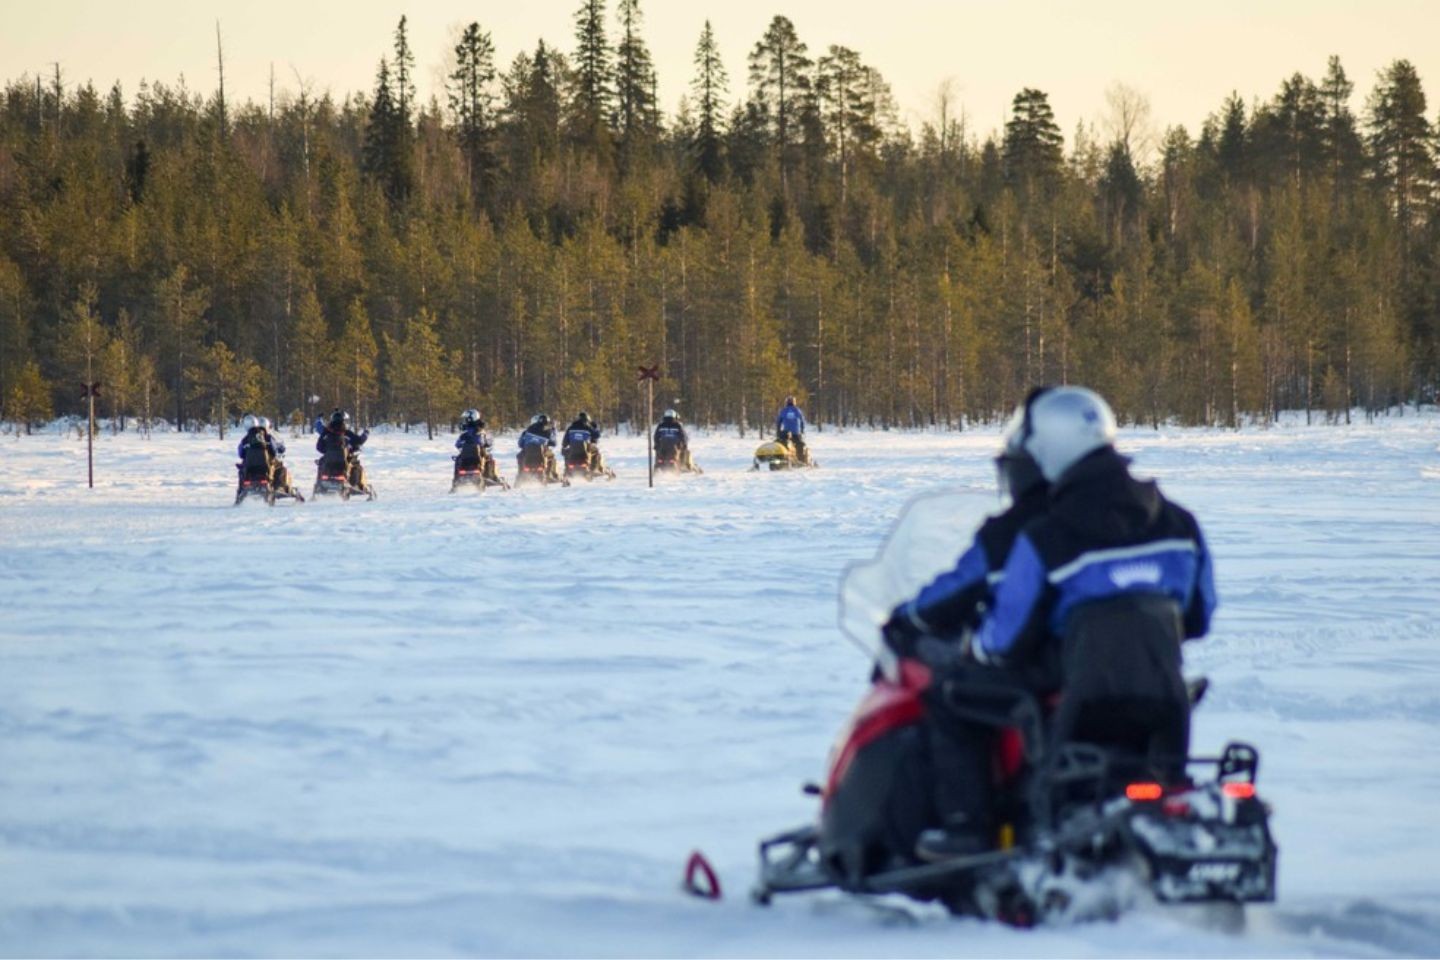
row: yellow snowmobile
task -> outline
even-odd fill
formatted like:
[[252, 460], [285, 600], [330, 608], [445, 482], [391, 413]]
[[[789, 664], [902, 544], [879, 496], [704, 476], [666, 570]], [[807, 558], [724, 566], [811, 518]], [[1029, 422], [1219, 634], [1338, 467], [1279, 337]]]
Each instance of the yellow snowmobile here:
[[804, 460], [791, 442], [776, 438], [763, 443], [755, 450], [752, 470], [757, 471], [766, 465], [772, 471], [818, 466], [818, 463], [808, 456], [808, 450]]

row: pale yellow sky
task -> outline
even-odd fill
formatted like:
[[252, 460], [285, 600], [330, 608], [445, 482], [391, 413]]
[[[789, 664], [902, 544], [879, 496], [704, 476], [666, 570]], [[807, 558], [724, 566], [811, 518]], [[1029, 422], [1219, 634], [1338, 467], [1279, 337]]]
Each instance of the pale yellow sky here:
[[[1233, 88], [1248, 100], [1273, 96], [1282, 78], [1297, 70], [1319, 79], [1329, 54], [1339, 54], [1356, 88], [1353, 106], [1360, 111], [1378, 70], [1399, 57], [1413, 61], [1426, 85], [1432, 118], [1440, 108], [1440, 0], [1193, 0], [1184, 4], [1153, 0], [1085, 0], [1081, 2], [958, 0], [642, 0], [644, 32], [656, 61], [662, 102], [670, 111], [689, 86], [695, 42], [707, 17], [712, 21], [731, 79], [732, 101], [746, 90], [746, 56], [775, 13], [790, 17], [813, 54], [834, 43], [851, 46], [887, 77], [912, 128], [932, 115], [936, 88], [949, 77], [974, 129], [982, 134], [1003, 125], [1011, 96], [1024, 85], [1047, 90], [1068, 141], [1078, 120], [1095, 121], [1104, 113], [1105, 89], [1118, 80], [1148, 94], [1158, 126], [1181, 122], [1193, 132]], [[408, 15], [423, 97], [437, 93], [457, 26], [477, 19], [494, 37], [500, 69], [541, 37], [568, 52], [573, 46], [572, 16], [579, 0], [231, 0], [225, 4], [206, 0], [51, 0], [42, 4], [0, 0], [0, 77], [10, 80], [61, 64], [67, 83], [92, 79], [103, 89], [118, 78], [129, 97], [142, 77], [172, 82], [183, 74], [191, 89], [214, 89], [216, 19], [224, 34], [227, 84], [232, 98], [264, 101], [272, 62], [279, 90], [297, 90], [296, 73], [338, 96], [371, 86], [379, 57], [389, 54], [391, 33], [401, 14]]]

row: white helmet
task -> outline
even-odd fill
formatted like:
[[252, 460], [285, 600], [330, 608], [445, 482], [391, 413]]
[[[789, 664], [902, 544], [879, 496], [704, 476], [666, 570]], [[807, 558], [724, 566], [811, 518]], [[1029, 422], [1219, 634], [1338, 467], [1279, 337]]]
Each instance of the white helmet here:
[[1104, 399], [1091, 390], [1081, 387], [1066, 386], [1043, 391], [1029, 404], [1026, 419], [1024, 447], [1035, 460], [1045, 478], [1053, 484], [1072, 466], [1088, 454], [1114, 442], [1117, 430], [1114, 413]]
[[272, 426], [272, 422], [266, 417], [261, 416], [259, 419], [258, 424], [261, 429], [267, 431], [271, 430]]
[[464, 411], [461, 415], [460, 420], [463, 425], [467, 426], [471, 425], [480, 420], [480, 413], [476, 408], [471, 408]]
[[257, 428], [260, 424], [259, 418], [252, 414], [246, 414], [241, 421], [241, 427], [248, 431]]
[[663, 418], [668, 419], [677, 419], [678, 415], [675, 409], [669, 408], [664, 411]]

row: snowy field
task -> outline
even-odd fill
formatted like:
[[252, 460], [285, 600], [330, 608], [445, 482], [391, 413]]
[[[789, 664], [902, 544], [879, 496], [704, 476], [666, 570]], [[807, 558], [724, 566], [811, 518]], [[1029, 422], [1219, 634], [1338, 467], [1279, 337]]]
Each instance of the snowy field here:
[[[53, 434], [0, 441], [0, 955], [1022, 956], [1440, 956], [1440, 418], [1408, 416], [1364, 425], [1242, 431], [1125, 431], [1121, 447], [1202, 520], [1215, 554], [1222, 607], [1212, 638], [1189, 647], [1189, 669], [1214, 681], [1196, 722], [1197, 750], [1238, 738], [1257, 743], [1281, 854], [1278, 904], [1251, 910], [1243, 932], [1222, 932], [1185, 914], [1148, 907], [1116, 922], [1024, 933], [915, 908], [903, 922], [838, 896], [780, 899], [768, 910], [748, 903], [757, 840], [812, 816], [799, 784], [819, 777], [830, 741], [860, 693], [869, 665], [836, 629], [836, 586], [846, 563], [871, 555], [910, 496], [943, 487], [961, 489], [976, 521], [996, 506], [990, 458], [996, 434], [820, 433], [811, 441], [823, 469], [790, 475], [747, 473], [755, 438], [716, 433], [696, 440], [704, 475], [644, 484], [644, 438], [607, 439], [616, 483], [448, 497], [450, 437], [377, 432], [366, 451], [379, 501], [232, 506], [234, 437], [105, 435], [98, 443], [97, 490], [84, 489], [85, 444]], [[726, 899], [712, 904], [679, 893], [680, 870], [691, 848], [704, 849], [720, 871]], [[290, 457], [308, 493], [311, 455]]]

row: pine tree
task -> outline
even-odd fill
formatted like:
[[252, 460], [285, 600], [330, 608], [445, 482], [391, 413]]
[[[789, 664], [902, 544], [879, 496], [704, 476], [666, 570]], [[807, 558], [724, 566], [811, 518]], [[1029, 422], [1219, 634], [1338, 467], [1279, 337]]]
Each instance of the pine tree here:
[[696, 169], [712, 183], [718, 182], [723, 172], [723, 119], [728, 82], [728, 77], [716, 43], [711, 26], [707, 20], [697, 45], [694, 57], [696, 74], [691, 84], [697, 110], [692, 147]]
[[1058, 181], [1063, 155], [1062, 149], [1063, 139], [1044, 92], [1031, 88], [1026, 88], [1016, 95], [1012, 103], [1012, 118], [1006, 123], [1003, 150], [1005, 177], [1024, 203], [1050, 197]]
[[454, 370], [460, 366], [459, 355], [443, 350], [435, 329], [433, 315], [423, 309], [406, 323], [406, 335], [402, 341], [396, 341], [387, 334], [383, 337], [394, 406], [407, 426], [416, 420], [424, 419], [428, 438], [432, 440], [443, 411], [448, 421], [452, 409], [459, 405], [462, 394], [460, 381]]
[[776, 16], [750, 54], [749, 65], [752, 97], [761, 105], [769, 123], [772, 141], [781, 165], [782, 177], [787, 173], [792, 163], [793, 146], [800, 138], [800, 115], [812, 93], [812, 86], [809, 73], [814, 63], [807, 57], [807, 47], [798, 37], [792, 22], [786, 17]]
[[1376, 175], [1386, 192], [1400, 232], [1402, 257], [1408, 258], [1414, 234], [1427, 212], [1426, 205], [1435, 182], [1435, 165], [1430, 152], [1432, 132], [1426, 114], [1426, 100], [1418, 74], [1410, 61], [1398, 60], [1383, 72], [1369, 102], [1370, 143]]
[[54, 416], [50, 385], [41, 374], [38, 364], [32, 361], [23, 365], [5, 397], [5, 417], [24, 426], [27, 436], [31, 433], [33, 427], [40, 425]]

